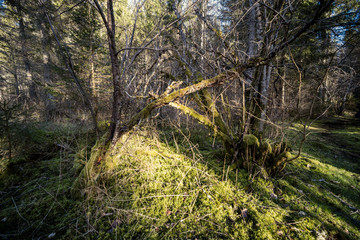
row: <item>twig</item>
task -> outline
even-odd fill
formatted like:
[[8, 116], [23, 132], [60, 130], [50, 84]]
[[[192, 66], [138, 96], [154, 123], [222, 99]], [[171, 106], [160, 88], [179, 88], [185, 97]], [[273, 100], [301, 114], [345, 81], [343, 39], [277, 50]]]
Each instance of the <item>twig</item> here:
[[13, 198], [14, 197], [11, 197], [12, 201], [19, 216], [29, 225], [30, 225], [28, 221], [21, 215], [17, 206]]

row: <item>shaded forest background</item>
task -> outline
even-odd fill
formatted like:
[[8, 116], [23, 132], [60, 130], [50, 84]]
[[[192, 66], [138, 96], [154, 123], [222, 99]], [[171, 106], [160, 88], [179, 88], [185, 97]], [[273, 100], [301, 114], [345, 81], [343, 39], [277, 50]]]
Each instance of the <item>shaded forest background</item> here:
[[[345, 107], [356, 110], [359, 80], [359, 36], [358, 32], [359, 12], [357, 1], [273, 1], [267, 2], [255, 1], [197, 1], [193, 2], [163, 1], [142, 1], [138, 2], [112, 1], [6, 1], [1, 4], [1, 100], [4, 109], [9, 109], [17, 104], [21, 105], [21, 112], [26, 111], [27, 116], [38, 120], [57, 121], [78, 121], [91, 120], [99, 122], [111, 119], [112, 134], [145, 105], [162, 94], [174, 83], [182, 87], [232, 71], [240, 72], [234, 79], [208, 91], [226, 125], [237, 125], [232, 134], [242, 133], [253, 129], [261, 133], [264, 127], [280, 121], [310, 117], [315, 118], [323, 114], [343, 114]], [[182, 104], [197, 104], [192, 96], [181, 99]], [[164, 117], [171, 110], [159, 110]], [[208, 108], [203, 114], [210, 118]]]

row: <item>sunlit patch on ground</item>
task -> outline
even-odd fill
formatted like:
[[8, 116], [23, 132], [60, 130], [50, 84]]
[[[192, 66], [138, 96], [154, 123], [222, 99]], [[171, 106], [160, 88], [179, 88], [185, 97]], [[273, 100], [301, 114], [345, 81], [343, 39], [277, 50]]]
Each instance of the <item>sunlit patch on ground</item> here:
[[[130, 133], [108, 156], [112, 164], [103, 166], [101, 161], [97, 167], [102, 171], [95, 172], [79, 192], [79, 196], [74, 196], [71, 191], [74, 182], [90, 155], [88, 136], [84, 132], [77, 135], [67, 135], [62, 131], [52, 134], [45, 129], [43, 133], [33, 130], [38, 134], [37, 143], [46, 142], [47, 146], [60, 145], [58, 152], [42, 157], [31, 148], [27, 150], [38, 159], [28, 160], [23, 156], [1, 175], [1, 190], [0, 233], [5, 239], [34, 238], [81, 239], [148, 238], [269, 239], [360, 239], [360, 205], [359, 201], [360, 189], [359, 160], [360, 143], [359, 139], [360, 125], [352, 124], [351, 120], [333, 119], [329, 122], [317, 122], [312, 130], [304, 147], [302, 157], [288, 165], [283, 175], [276, 179], [266, 180], [249, 176], [246, 171], [225, 165], [221, 146], [211, 137], [198, 137], [207, 135], [200, 130], [197, 132], [152, 129], [141, 130]], [[293, 131], [298, 130], [300, 126], [294, 125]]]

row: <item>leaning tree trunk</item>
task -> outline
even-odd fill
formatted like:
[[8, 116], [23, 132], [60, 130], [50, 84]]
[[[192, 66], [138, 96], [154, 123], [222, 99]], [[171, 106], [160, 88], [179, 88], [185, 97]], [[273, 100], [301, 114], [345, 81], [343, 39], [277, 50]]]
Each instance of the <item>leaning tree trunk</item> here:
[[115, 34], [115, 20], [113, 6], [113, 0], [107, 0], [107, 17], [105, 14], [101, 6], [97, 0], [94, 0], [94, 5], [95, 3], [96, 8], [100, 15], [106, 28], [107, 34], [109, 51], [111, 62], [112, 75], [113, 85], [113, 92], [112, 115], [112, 120], [110, 125], [109, 140], [114, 141], [119, 138], [118, 134], [119, 132], [115, 130], [120, 128], [121, 121], [120, 116], [122, 91], [121, 90], [121, 77], [120, 66], [118, 58], [118, 55], [116, 47]]

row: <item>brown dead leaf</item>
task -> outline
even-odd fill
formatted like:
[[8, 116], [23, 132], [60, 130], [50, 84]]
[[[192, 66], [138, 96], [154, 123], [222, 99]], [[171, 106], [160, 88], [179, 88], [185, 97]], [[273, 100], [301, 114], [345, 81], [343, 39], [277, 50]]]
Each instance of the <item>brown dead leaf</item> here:
[[102, 158], [103, 157], [99, 156], [96, 162], [96, 165], [99, 165], [101, 163], [102, 159]]

